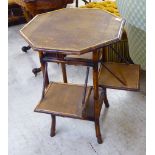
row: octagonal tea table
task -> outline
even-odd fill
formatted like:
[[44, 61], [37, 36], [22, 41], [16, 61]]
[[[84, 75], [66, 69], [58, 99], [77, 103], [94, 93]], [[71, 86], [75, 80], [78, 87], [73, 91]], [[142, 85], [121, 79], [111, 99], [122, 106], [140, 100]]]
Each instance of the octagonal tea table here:
[[[33, 49], [35, 51], [40, 52], [40, 59], [44, 75], [42, 96], [40, 101], [34, 111], [49, 114], [52, 116], [51, 136], [55, 135], [56, 116], [69, 117], [78, 119], [89, 120], [95, 122], [96, 138], [97, 136], [98, 143], [102, 143], [102, 139], [100, 131], [99, 119], [103, 101], [104, 101], [106, 107], [109, 107], [108, 101], [106, 95], [106, 87], [120, 89], [138, 90], [139, 86], [139, 66], [132, 64], [126, 64], [104, 63], [102, 58], [103, 52], [99, 50], [106, 46], [108, 46], [120, 40], [125, 20], [117, 17], [104, 11], [97, 9], [67, 8], [35, 16], [32, 20], [21, 29], [21, 34]], [[74, 84], [64, 83], [49, 82], [47, 64], [50, 62], [72, 65], [81, 65], [87, 67], [85, 84], [83, 85]], [[89, 70], [92, 66], [93, 74], [93, 86], [87, 86]], [[102, 63], [101, 68], [98, 67], [100, 62]], [[58, 57], [52, 56], [54, 53]]]

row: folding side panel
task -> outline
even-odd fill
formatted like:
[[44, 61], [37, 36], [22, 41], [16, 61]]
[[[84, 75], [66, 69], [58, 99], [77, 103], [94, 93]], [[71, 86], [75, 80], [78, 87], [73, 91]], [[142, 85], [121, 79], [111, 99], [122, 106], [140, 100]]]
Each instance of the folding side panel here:
[[140, 86], [139, 84], [140, 80], [140, 66], [135, 64], [131, 64], [115, 63], [103, 63], [105, 64], [101, 65], [99, 76], [99, 85], [102, 86], [109, 88], [116, 89], [132, 90], [135, 91], [139, 90]]

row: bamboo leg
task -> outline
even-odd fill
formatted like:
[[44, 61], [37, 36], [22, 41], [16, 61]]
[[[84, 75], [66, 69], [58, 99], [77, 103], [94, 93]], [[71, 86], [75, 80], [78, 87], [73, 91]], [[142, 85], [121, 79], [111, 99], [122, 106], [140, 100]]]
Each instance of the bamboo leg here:
[[61, 63], [61, 67], [63, 76], [63, 79], [64, 83], [67, 83], [67, 79], [66, 66], [64, 63]]
[[52, 120], [51, 125], [51, 127], [50, 136], [53, 137], [55, 136], [55, 132], [56, 124], [56, 116], [55, 115], [51, 115]]
[[[41, 69], [44, 76], [45, 67], [45, 64], [41, 61], [43, 56], [43, 52], [39, 52], [41, 51], [37, 52], [39, 53], [39, 57], [41, 66]], [[45, 82], [46, 80], [45, 87], [47, 87], [49, 83], [49, 81], [48, 74], [46, 74], [46, 78]]]
[[98, 119], [96, 120], [95, 121], [95, 127], [97, 140], [98, 143], [101, 144], [103, 143], [102, 137], [100, 132], [100, 128], [99, 119]]
[[99, 52], [95, 51], [93, 53], [93, 59], [95, 66], [94, 64], [93, 71], [93, 78], [94, 94], [94, 106], [95, 122], [95, 127], [97, 140], [100, 145], [103, 141], [102, 140], [100, 129], [99, 119], [100, 113], [99, 101], [99, 97], [98, 82], [98, 56], [99, 58], [98, 53]]
[[105, 88], [103, 88], [104, 98], [104, 103], [106, 108], [109, 108], [109, 103], [107, 97], [107, 89]]

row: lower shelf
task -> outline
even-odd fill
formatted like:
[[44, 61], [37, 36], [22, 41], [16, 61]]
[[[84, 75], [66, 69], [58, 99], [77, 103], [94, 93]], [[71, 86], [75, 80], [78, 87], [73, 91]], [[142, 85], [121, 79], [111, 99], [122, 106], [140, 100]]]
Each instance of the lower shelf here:
[[[40, 101], [40, 102], [37, 106], [34, 111], [37, 112], [43, 113], [56, 115], [59, 116], [75, 118], [80, 119], [88, 120], [93, 121], [94, 119], [94, 103], [93, 88], [89, 86], [88, 88], [87, 86], [86, 101], [84, 105], [82, 105], [82, 101], [83, 97], [84, 86], [76, 85], [61, 83], [50, 83], [45, 95], [44, 99]], [[99, 92], [100, 96], [99, 102], [100, 104], [100, 108], [102, 107], [103, 99], [104, 95], [103, 97], [102, 89], [101, 88]]]
[[129, 90], [138, 91], [140, 87], [140, 83], [139, 85], [140, 79], [140, 66], [135, 64], [131, 64], [115, 63], [104, 63], [101, 67], [99, 75], [99, 85], [107, 88], [120, 89]]

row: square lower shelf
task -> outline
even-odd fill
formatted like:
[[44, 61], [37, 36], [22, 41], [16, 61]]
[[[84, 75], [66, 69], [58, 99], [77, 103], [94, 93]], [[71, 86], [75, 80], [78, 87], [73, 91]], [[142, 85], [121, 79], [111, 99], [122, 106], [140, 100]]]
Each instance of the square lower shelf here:
[[[140, 89], [140, 66], [135, 64], [131, 64], [117, 63], [104, 63], [104, 67], [102, 64], [101, 66], [99, 76], [99, 85], [102, 86], [109, 88], [116, 89], [130, 90], [137, 91]], [[120, 80], [120, 81], [118, 80], [119, 78]]]
[[[93, 88], [89, 86], [87, 87], [86, 100], [85, 104], [83, 106], [82, 103], [84, 88], [85, 87], [80, 85], [76, 85], [61, 83], [50, 83], [45, 94], [45, 97], [40, 102], [37, 106], [34, 111], [37, 112], [43, 113], [56, 115], [58, 116], [69, 117], [73, 118], [89, 120], [93, 121], [94, 119], [94, 105]], [[99, 92], [100, 96], [100, 106], [102, 106], [103, 101], [103, 94], [101, 89]]]

